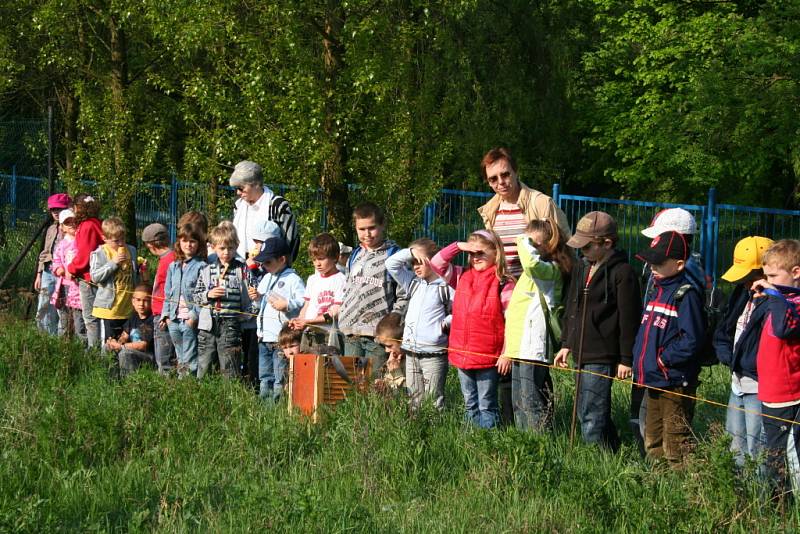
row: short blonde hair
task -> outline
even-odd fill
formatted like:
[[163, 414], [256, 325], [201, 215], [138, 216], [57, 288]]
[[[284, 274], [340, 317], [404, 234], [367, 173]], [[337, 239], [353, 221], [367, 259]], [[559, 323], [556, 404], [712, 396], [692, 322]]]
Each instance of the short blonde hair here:
[[777, 241], [764, 251], [762, 258], [762, 265], [774, 265], [786, 271], [790, 271], [796, 266], [800, 266], [800, 241], [793, 239], [783, 239]]
[[102, 221], [101, 227], [104, 238], [119, 238], [124, 240], [126, 236], [126, 229], [122, 220], [118, 217], [110, 217]]
[[228, 245], [229, 247], [238, 248], [239, 242], [235, 227], [230, 221], [224, 221], [212, 229], [209, 235], [209, 242], [214, 246]]

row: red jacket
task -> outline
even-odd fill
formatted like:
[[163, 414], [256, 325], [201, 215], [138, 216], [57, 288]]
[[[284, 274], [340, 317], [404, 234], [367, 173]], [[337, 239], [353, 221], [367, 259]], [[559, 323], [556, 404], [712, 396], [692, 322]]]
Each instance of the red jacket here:
[[170, 251], [160, 257], [155, 277], [152, 293], [152, 304], [151, 306], [153, 315], [161, 315], [164, 303], [164, 288], [169, 266], [175, 259], [174, 249]]
[[782, 403], [800, 400], [800, 289], [781, 287], [781, 291], [767, 290], [768, 297], [768, 310], [759, 344], [757, 357], [758, 389], [758, 398], [764, 403]]
[[72, 262], [67, 266], [67, 270], [77, 278], [82, 278], [87, 281], [91, 281], [89, 270], [89, 262], [91, 253], [104, 243], [100, 220], [96, 218], [90, 218], [81, 222], [78, 226], [76, 233], [75, 240], [77, 251], [76, 255]]

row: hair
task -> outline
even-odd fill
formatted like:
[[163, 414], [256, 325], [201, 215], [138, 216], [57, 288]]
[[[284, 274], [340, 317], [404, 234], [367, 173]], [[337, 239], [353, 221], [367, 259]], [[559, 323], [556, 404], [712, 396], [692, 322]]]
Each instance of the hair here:
[[506, 272], [507, 267], [504, 249], [501, 238], [492, 230], [481, 229], [471, 233], [468, 237], [467, 242], [476, 241], [492, 248], [496, 251], [496, 259], [495, 268], [497, 277], [501, 282], [513, 280], [513, 276]]
[[114, 216], [106, 219], [102, 222], [101, 227], [103, 234], [105, 238], [120, 238], [124, 240], [126, 237], [126, 228], [121, 218]]
[[100, 203], [90, 195], [85, 193], [81, 193], [74, 198], [73, 205], [73, 211], [75, 214], [75, 220], [76, 224], [79, 224], [85, 220], [92, 218], [99, 218], [100, 210]]
[[198, 250], [196, 256], [205, 259], [207, 255], [207, 245], [205, 232], [197, 225], [189, 223], [180, 226], [177, 234], [177, 238], [174, 245], [175, 257], [178, 260], [182, 261], [187, 259], [184, 255], [180, 246], [180, 239], [192, 239], [198, 241]]
[[209, 228], [209, 223], [206, 215], [198, 211], [193, 210], [185, 213], [180, 217], [176, 225], [180, 227], [186, 224], [192, 224], [198, 226], [204, 234], [208, 234]]
[[152, 296], [152, 288], [150, 284], [144, 283], [139, 283], [134, 287], [133, 292], [133, 293], [140, 292], [146, 293], [148, 296]]
[[[542, 234], [542, 244], [540, 252], [544, 260], [555, 262], [562, 274], [562, 278], [566, 281], [570, 276], [575, 258], [573, 254], [567, 246], [564, 238], [553, 219], [547, 219], [543, 220], [534, 220], [530, 221], [525, 232], [538, 232]], [[553, 243], [555, 236], [555, 246]]]
[[295, 344], [300, 344], [302, 340], [303, 332], [302, 330], [298, 330], [292, 329], [288, 323], [285, 323], [282, 327], [278, 335], [278, 346], [283, 347]]
[[222, 221], [221, 223], [212, 229], [208, 236], [208, 240], [213, 246], [226, 245], [230, 247], [237, 248], [239, 244], [239, 241], [236, 229], [230, 221]]
[[392, 312], [383, 317], [377, 324], [375, 328], [375, 338], [379, 338], [384, 340], [401, 341], [403, 337], [403, 331], [404, 327], [403, 322], [403, 316], [397, 313]]
[[168, 247], [170, 245], [169, 244], [168, 240], [164, 239], [156, 239], [158, 240], [154, 240], [147, 242], [145, 242], [145, 246], [150, 245], [154, 247], [159, 249]]
[[320, 233], [311, 240], [308, 246], [309, 255], [312, 259], [321, 257], [336, 260], [338, 259], [340, 251], [339, 243], [330, 233]]
[[783, 239], [775, 242], [766, 250], [762, 253], [762, 265], [772, 264], [786, 271], [790, 271], [795, 267], [800, 265], [800, 241], [793, 239]]
[[353, 220], [362, 219], [373, 218], [376, 224], [381, 225], [385, 225], [385, 215], [383, 210], [376, 204], [372, 202], [362, 202], [355, 207], [353, 213]]
[[439, 250], [438, 245], [432, 240], [428, 238], [423, 237], [415, 240], [410, 243], [408, 248], [419, 248], [423, 250], [428, 258], [432, 258]]
[[515, 160], [508, 149], [503, 147], [496, 147], [488, 151], [483, 157], [481, 161], [480, 171], [482, 179], [485, 181], [487, 180], [486, 167], [500, 160], [506, 160], [514, 173], [517, 173], [517, 164]]

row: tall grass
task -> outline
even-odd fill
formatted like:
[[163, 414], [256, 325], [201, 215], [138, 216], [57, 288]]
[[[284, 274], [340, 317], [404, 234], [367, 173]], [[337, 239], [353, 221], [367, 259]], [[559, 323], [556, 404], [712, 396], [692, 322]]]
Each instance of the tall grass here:
[[[629, 444], [616, 456], [582, 444], [570, 449], [566, 438], [572, 378], [563, 372], [555, 375], [558, 397], [557, 428], [553, 434], [535, 435], [515, 431], [480, 431], [463, 426], [456, 377], [448, 383], [448, 409], [442, 415], [429, 407], [410, 417], [402, 399], [354, 395], [316, 425], [261, 402], [242, 386], [219, 379], [198, 382], [167, 379], [145, 370], [120, 383], [111, 379], [102, 357], [62, 341], [43, 337], [20, 322], [4, 322], [0, 334], [0, 531], [243, 531], [412, 531], [416, 532], [519, 531], [598, 532], [602, 531], [737, 532], [792, 530], [800, 524], [795, 509], [783, 515], [767, 502], [751, 470], [738, 478], [718, 424], [725, 411], [700, 405], [698, 412], [699, 448], [684, 471], [650, 467]], [[723, 397], [728, 379], [720, 368], [709, 375], [699, 394]], [[615, 386], [615, 418], [621, 430], [627, 427], [627, 387]]]

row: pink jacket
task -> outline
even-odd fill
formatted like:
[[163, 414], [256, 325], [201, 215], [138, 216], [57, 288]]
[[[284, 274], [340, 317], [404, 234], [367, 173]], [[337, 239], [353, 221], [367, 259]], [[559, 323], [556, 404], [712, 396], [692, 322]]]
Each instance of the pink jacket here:
[[[73, 279], [69, 280], [62, 276], [56, 277], [56, 285], [51, 298], [51, 304], [57, 307], [61, 307], [64, 303], [59, 301], [59, 297], [62, 293], [62, 286], [66, 291], [66, 306], [70, 308], [81, 309], [81, 304], [78, 283]], [[53, 259], [51, 270], [53, 274], [60, 268], [67, 270], [67, 266], [71, 263], [77, 252], [77, 245], [75, 240], [65, 236], [62, 240], [58, 242], [53, 253]]]

